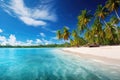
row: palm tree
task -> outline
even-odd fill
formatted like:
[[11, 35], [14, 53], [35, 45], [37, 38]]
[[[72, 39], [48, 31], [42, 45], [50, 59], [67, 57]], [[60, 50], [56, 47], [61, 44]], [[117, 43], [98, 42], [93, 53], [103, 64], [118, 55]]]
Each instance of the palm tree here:
[[111, 25], [116, 27], [114, 27], [116, 31], [116, 34], [119, 36], [117, 36], [120, 42], [120, 37], [118, 32], [118, 28], [117, 24], [119, 23], [119, 19], [115, 16], [113, 16], [110, 20]]
[[76, 30], [73, 30], [72, 35], [74, 39], [73, 41], [73, 45], [77, 46], [78, 47], [80, 45], [79, 36]]
[[119, 20], [120, 22], [120, 18], [117, 12], [120, 6], [120, 0], [108, 0], [106, 3], [105, 7], [110, 11], [110, 12], [115, 11], [115, 13], [117, 17]]
[[100, 18], [98, 19], [101, 20], [101, 18], [107, 27], [107, 24], [105, 20], [104, 21], [105, 17], [109, 14], [108, 13], [105, 8], [106, 7], [101, 6], [103, 5], [98, 5], [97, 9], [95, 13], [95, 16]]
[[65, 26], [63, 29], [63, 38], [64, 40], [68, 40], [70, 36], [70, 34], [69, 29]]
[[57, 33], [57, 37], [59, 40], [62, 39], [62, 34], [60, 30], [58, 30]]
[[95, 18], [95, 20], [92, 26], [92, 29], [91, 29], [93, 36], [92, 34], [93, 38], [95, 38], [95, 43], [102, 44], [104, 37], [103, 33], [102, 24], [99, 20], [99, 18]]
[[119, 38], [118, 36], [119, 40], [119, 45], [120, 43], [120, 27], [116, 27], [118, 28], [117, 31], [118, 29], [118, 34]]
[[91, 21], [92, 15], [88, 13], [90, 12], [86, 10], [82, 10], [81, 14], [78, 16], [78, 28], [80, 31], [84, 31], [87, 27], [87, 24]]
[[78, 36], [77, 31], [75, 30], [73, 30], [72, 33], [73, 38], [79, 37]]
[[88, 30], [85, 32], [85, 34], [84, 38], [87, 42], [88, 43], [92, 44], [94, 42], [93, 39], [94, 41], [92, 31], [90, 29], [86, 29]]
[[70, 45], [73, 46], [74, 46], [74, 42], [71, 38], [70, 40]]
[[86, 44], [86, 42], [83, 38], [79, 36], [76, 30], [73, 30], [72, 32], [72, 36], [74, 39], [70, 42], [74, 44], [72, 45], [75, 46], [80, 47], [78, 46]]
[[110, 26], [106, 26], [105, 29], [105, 37], [108, 45], [109, 44], [116, 44], [118, 41], [118, 37], [116, 31], [115, 26], [111, 25], [110, 21], [109, 23], [106, 24]]
[[110, 20], [111, 24], [116, 26], [117, 27], [118, 22], [119, 24], [119, 19], [117, 17], [113, 16], [112, 17]]

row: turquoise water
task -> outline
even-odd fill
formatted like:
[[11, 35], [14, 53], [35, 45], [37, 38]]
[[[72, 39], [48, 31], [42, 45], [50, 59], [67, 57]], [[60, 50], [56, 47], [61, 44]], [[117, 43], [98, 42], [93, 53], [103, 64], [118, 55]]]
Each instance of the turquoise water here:
[[17, 49], [11, 48], [1, 48], [0, 51], [0, 80], [120, 80], [120, 68], [119, 64], [115, 65], [101, 63], [96, 61], [97, 60], [89, 59], [85, 59], [78, 56], [77, 55], [67, 54], [63, 52], [55, 50], [56, 49], [47, 48], [43, 48], [39, 49], [33, 48], [22, 49], [16, 48]]

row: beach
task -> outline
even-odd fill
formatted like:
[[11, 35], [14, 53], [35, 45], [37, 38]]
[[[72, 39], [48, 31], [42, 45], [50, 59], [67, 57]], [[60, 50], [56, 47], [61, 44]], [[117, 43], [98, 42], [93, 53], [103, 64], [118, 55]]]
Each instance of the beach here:
[[91, 47], [93, 48], [87, 47], [80, 47], [76, 48], [78, 47], [66, 48], [62, 48], [61, 50], [68, 53], [73, 54], [79, 55], [80, 57], [88, 59], [92, 59], [100, 62], [108, 62], [113, 64], [117, 64], [120, 65], [120, 46], [102, 46], [98, 47]]

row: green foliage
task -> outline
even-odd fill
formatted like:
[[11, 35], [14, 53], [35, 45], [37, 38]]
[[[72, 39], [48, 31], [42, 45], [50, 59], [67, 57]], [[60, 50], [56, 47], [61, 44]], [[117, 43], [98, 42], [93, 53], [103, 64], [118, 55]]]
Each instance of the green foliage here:
[[[118, 25], [120, 21], [120, 19], [117, 13], [118, 8], [119, 10], [120, 4], [120, 0], [107, 0], [106, 4], [104, 5], [106, 6], [98, 5], [98, 6], [94, 15], [95, 15], [94, 19], [95, 19], [92, 25], [90, 26], [88, 26], [88, 25], [91, 20], [93, 16], [91, 15], [89, 11], [85, 10], [82, 10], [80, 15], [78, 17], [78, 23], [77, 30], [79, 31], [73, 30], [71, 35], [68, 30], [68, 28], [67, 30], [64, 26], [63, 33], [63, 37], [64, 35], [63, 39], [66, 40], [68, 40], [68, 37], [71, 36], [70, 42], [70, 46], [79, 46], [89, 44], [87, 43], [91, 44], [108, 45], [120, 44], [120, 27], [118, 27]], [[105, 20], [106, 16], [109, 16], [113, 10], [114, 11], [115, 11], [117, 17], [113, 16], [111, 17], [109, 22], [106, 22]], [[84, 34], [82, 34], [84, 38], [81, 38], [79, 32], [84, 32]], [[103, 23], [104, 21], [104, 25]]]
[[77, 46], [78, 47], [85, 44], [85, 40], [79, 36], [76, 30], [73, 30], [72, 35], [72, 36], [74, 39], [75, 40], [70, 40], [71, 46]]
[[106, 19], [104, 18], [108, 15], [108, 11], [105, 9], [106, 8], [101, 5], [98, 5], [97, 10], [96, 8], [95, 16], [101, 18], [102, 19]]
[[115, 11], [115, 13], [119, 21], [120, 21], [120, 18], [117, 12], [120, 6], [120, 0], [107, 0], [106, 4], [105, 5], [105, 6], [110, 12]]
[[84, 31], [87, 27], [87, 24], [91, 21], [92, 15], [88, 13], [90, 12], [86, 10], [82, 10], [80, 15], [78, 17], [78, 28], [80, 31]]
[[102, 44], [104, 40], [103, 41], [104, 36], [104, 32], [102, 28], [102, 25], [104, 25], [100, 22], [99, 18], [96, 18], [94, 21], [93, 26], [92, 24], [91, 31], [92, 35], [93, 43]]
[[68, 27], [64, 26], [65, 27], [61, 30], [59, 30], [58, 29], [57, 34], [58, 39], [61, 39], [68, 40], [70, 36], [70, 33]]
[[65, 26], [64, 25], [63, 32], [63, 38], [64, 40], [68, 40], [70, 36], [70, 34], [69, 29]]
[[119, 34], [117, 34], [115, 26], [110, 23], [108, 23], [106, 24], [110, 26], [108, 27], [109, 26], [105, 27], [105, 36], [107, 43], [112, 45], [113, 44], [117, 44], [118, 40], [118, 36], [117, 35]]
[[117, 27], [118, 33], [118, 38], [120, 44], [120, 27]]
[[105, 7], [111, 12], [115, 10], [119, 10], [118, 9], [120, 5], [120, 0], [107, 0]]
[[60, 30], [58, 30], [57, 33], [57, 38], [60, 39], [62, 38], [62, 34]]

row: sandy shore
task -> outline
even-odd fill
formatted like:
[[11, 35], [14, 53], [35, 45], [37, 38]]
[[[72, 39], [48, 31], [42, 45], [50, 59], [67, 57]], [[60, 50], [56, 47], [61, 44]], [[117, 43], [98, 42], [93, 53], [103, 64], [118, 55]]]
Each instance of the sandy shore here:
[[91, 48], [87, 47], [73, 48], [62, 48], [61, 50], [68, 53], [76, 54], [82, 57], [87, 58], [91, 58], [97, 60], [101, 60], [106, 62], [110, 62], [120, 64], [120, 46], [100, 46], [102, 47], [97, 47]]

